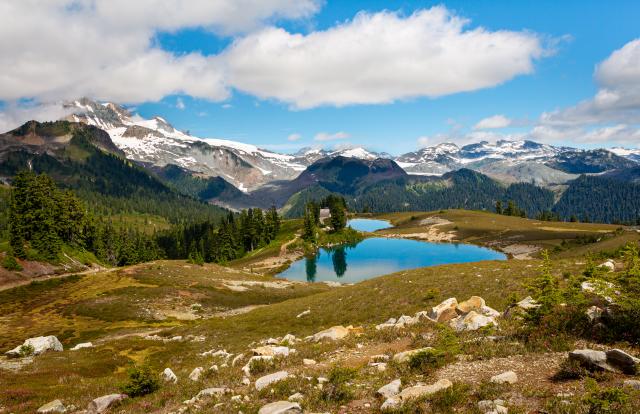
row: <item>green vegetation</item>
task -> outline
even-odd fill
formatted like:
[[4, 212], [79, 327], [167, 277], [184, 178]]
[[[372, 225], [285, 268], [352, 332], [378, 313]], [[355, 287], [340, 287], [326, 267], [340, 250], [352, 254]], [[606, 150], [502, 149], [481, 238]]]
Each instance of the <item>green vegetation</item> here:
[[150, 367], [145, 365], [141, 367], [133, 367], [129, 369], [128, 374], [129, 378], [128, 382], [121, 387], [121, 391], [131, 397], [140, 397], [157, 391], [160, 387], [159, 381], [157, 375], [152, 371]]

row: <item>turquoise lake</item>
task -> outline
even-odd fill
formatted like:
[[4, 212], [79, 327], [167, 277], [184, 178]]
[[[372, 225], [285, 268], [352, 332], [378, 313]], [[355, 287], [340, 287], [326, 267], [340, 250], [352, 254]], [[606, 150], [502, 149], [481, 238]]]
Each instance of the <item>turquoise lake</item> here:
[[387, 221], [383, 220], [367, 219], [353, 219], [348, 221], [348, 225], [356, 230], [367, 232], [375, 232], [375, 231], [392, 227], [391, 223]]
[[[312, 257], [299, 260], [293, 263], [288, 269], [281, 273], [277, 277], [292, 280], [313, 281], [317, 282], [326, 281], [338, 281], [342, 283], [353, 283], [398, 271], [422, 267], [446, 264], [472, 262], [486, 260], [503, 260], [507, 257], [499, 252], [469, 244], [437, 243], [431, 243], [413, 240], [388, 238], [369, 238], [355, 245], [345, 245], [328, 249], [321, 249]], [[358, 227], [362, 231], [361, 225], [368, 226], [372, 223], [359, 223]], [[390, 224], [385, 222], [387, 228]]]

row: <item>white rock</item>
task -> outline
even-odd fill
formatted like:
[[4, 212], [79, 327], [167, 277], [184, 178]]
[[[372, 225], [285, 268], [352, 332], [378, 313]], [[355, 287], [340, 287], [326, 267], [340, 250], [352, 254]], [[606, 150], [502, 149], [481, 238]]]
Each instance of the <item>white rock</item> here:
[[602, 317], [603, 311], [604, 313], [603, 309], [594, 305], [587, 309], [585, 312], [586, 315], [591, 322], [594, 322], [598, 320]]
[[257, 379], [254, 385], [255, 385], [256, 390], [260, 391], [261, 390], [272, 384], [289, 378], [289, 373], [286, 371], [280, 371], [275, 373], [264, 376]]
[[189, 379], [191, 379], [193, 381], [199, 381], [204, 371], [205, 370], [201, 367], [196, 367], [189, 375]]
[[382, 405], [381, 404], [380, 410], [383, 412], [390, 410], [393, 410], [397, 408], [401, 405], [401, 400], [397, 397], [393, 397], [386, 399]]
[[84, 343], [80, 343], [71, 348], [70, 347], [70, 351], [75, 351], [86, 348], [92, 348], [93, 346], [92, 342], [88, 342]]
[[214, 396], [220, 396], [230, 392], [232, 391], [228, 388], [219, 387], [216, 387], [212, 388], [207, 388], [200, 391], [198, 393], [196, 396], [196, 399], [200, 399], [205, 397]]
[[508, 414], [508, 409], [507, 409], [503, 400], [483, 400], [478, 403], [478, 408], [482, 413], [487, 414]]
[[499, 384], [506, 384], [504, 383], [512, 384], [516, 383], [518, 380], [517, 374], [513, 371], [507, 371], [500, 374], [491, 377], [490, 380], [491, 382]]
[[165, 368], [161, 375], [166, 382], [170, 382], [177, 383], [178, 379], [174, 372], [169, 368], [167, 368], [169, 367]]
[[398, 353], [393, 356], [393, 361], [397, 363], [404, 363], [408, 362], [411, 358], [413, 356], [419, 353], [424, 352], [432, 351], [434, 349], [431, 347], [424, 347], [426, 348], [421, 348], [413, 350], [406, 351]]
[[55, 351], [59, 352], [63, 351], [63, 346], [55, 336], [42, 336], [40, 337], [36, 337], [25, 340], [23, 344], [5, 353], [8, 357], [19, 357], [21, 356], [20, 352], [23, 347], [30, 347], [34, 350], [30, 355], [39, 355], [45, 352], [50, 351]]
[[263, 356], [289, 356], [290, 354], [295, 352], [295, 350], [285, 346], [280, 346], [268, 345], [253, 349], [252, 351], [254, 355]]
[[57, 399], [55, 400], [50, 402], [38, 408], [37, 413], [45, 414], [62, 413], [66, 412], [68, 410], [67, 409], [64, 405], [61, 400]]
[[400, 392], [401, 384], [401, 379], [397, 379], [385, 385], [377, 390], [376, 395], [383, 397], [386, 399], [396, 396]]
[[491, 325], [497, 326], [498, 324], [495, 318], [479, 314], [474, 311], [471, 311], [465, 315], [462, 315], [454, 319], [449, 322], [450, 326], [458, 332], [467, 331], [472, 331], [477, 330], [483, 327]]
[[290, 345], [294, 344], [299, 341], [295, 336], [291, 334], [288, 334], [284, 336], [280, 342], [281, 345]]
[[296, 318], [300, 318], [310, 314], [311, 313], [310, 309], [308, 309], [304, 311], [297, 315]]
[[278, 401], [266, 405], [260, 408], [257, 414], [301, 414], [302, 410], [299, 404], [295, 402], [285, 401]]
[[220, 357], [221, 358], [226, 359], [230, 358], [233, 354], [229, 353], [225, 350], [211, 350], [200, 354], [202, 356]]
[[541, 305], [536, 302], [531, 296], [528, 296], [516, 304], [516, 306], [522, 309], [527, 310], [539, 308]]
[[640, 391], [640, 381], [638, 380], [625, 380], [623, 384], [625, 387], [629, 387]]
[[288, 397], [288, 401], [296, 402], [300, 402], [304, 400], [304, 395], [298, 392]]
[[128, 397], [124, 394], [110, 394], [95, 399], [88, 405], [87, 410], [87, 414], [100, 414], [106, 412], [110, 408], [116, 405]]
[[601, 264], [600, 264], [599, 268], [600, 267], [607, 269], [607, 271], [611, 272], [615, 271], [616, 266], [614, 261], [612, 260], [607, 260], [607, 261]]
[[313, 335], [312, 338], [313, 341], [318, 342], [325, 339], [331, 340], [333, 341], [342, 339], [349, 335], [349, 334], [353, 328], [352, 326], [345, 327], [343, 326], [335, 326], [319, 332]]
[[303, 365], [308, 366], [312, 366], [317, 364], [317, 362], [315, 360], [311, 359], [305, 359], [307, 358], [303, 359]]

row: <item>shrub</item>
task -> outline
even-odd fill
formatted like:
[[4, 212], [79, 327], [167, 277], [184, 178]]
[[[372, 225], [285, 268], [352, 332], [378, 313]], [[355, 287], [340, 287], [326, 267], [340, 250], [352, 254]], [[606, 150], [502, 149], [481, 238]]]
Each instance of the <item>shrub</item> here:
[[3, 266], [6, 270], [13, 271], [19, 271], [23, 270], [23, 268], [17, 261], [13, 255], [7, 254], [4, 258], [2, 262], [2, 268]]
[[349, 387], [348, 382], [354, 379], [356, 375], [356, 370], [348, 368], [345, 368], [334, 366], [330, 372], [328, 378], [328, 383], [324, 385], [322, 396], [323, 401], [341, 403], [351, 400], [353, 397], [353, 393], [350, 386]]
[[159, 381], [148, 366], [141, 367], [133, 367], [128, 371], [129, 381], [121, 387], [121, 391], [131, 397], [143, 396], [154, 392], [159, 389]]
[[430, 397], [431, 408], [436, 412], [441, 413], [448, 413], [455, 412], [455, 407], [463, 405], [469, 400], [469, 385], [461, 383], [454, 383], [453, 386], [438, 392]]
[[618, 387], [599, 389], [593, 380], [589, 380], [586, 384], [586, 386], [589, 391], [583, 398], [583, 403], [587, 406], [589, 414], [598, 414], [621, 413], [629, 409], [629, 397], [624, 390]]
[[19, 353], [21, 357], [26, 357], [30, 356], [34, 354], [35, 350], [33, 346], [29, 344], [25, 344], [27, 345], [22, 345], [19, 350]]
[[411, 356], [408, 362], [408, 365], [410, 369], [423, 372], [428, 372], [434, 369], [438, 368], [442, 366], [446, 363], [446, 357], [444, 352], [436, 349], [422, 351]]

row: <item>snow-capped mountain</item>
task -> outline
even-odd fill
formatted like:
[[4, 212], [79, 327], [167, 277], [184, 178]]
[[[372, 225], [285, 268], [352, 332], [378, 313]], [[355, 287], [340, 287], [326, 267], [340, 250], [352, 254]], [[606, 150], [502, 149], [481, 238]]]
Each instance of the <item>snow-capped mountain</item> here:
[[619, 156], [624, 157], [629, 159], [640, 163], [640, 149], [630, 149], [618, 147], [614, 147], [616, 148], [611, 148], [610, 151]]
[[314, 148], [306, 147], [308, 148], [303, 148], [294, 154], [297, 162], [305, 165], [309, 165], [322, 158], [342, 156], [349, 158], [354, 158], [371, 161], [380, 158], [393, 159], [392, 155], [385, 153], [379, 153], [370, 151], [363, 147], [355, 147], [333, 150], [328, 150], [320, 148]]
[[256, 188], [269, 181], [294, 179], [310, 163], [300, 163], [295, 156], [276, 153], [261, 149], [253, 145], [223, 139], [205, 139], [192, 136], [178, 130], [163, 118], [143, 119], [132, 114], [121, 106], [111, 103], [99, 103], [86, 99], [82, 99], [65, 104], [76, 111], [68, 120], [94, 125], [107, 131], [114, 143], [126, 154], [127, 158], [145, 165], [157, 167], [164, 167], [170, 164], [177, 165], [201, 176], [208, 177], [221, 177], [244, 191]]
[[618, 168], [626, 168], [633, 165], [632, 150], [625, 154], [616, 155], [614, 151], [602, 150], [584, 150], [566, 147], [558, 147], [526, 140], [500, 140], [494, 143], [484, 141], [460, 147], [452, 143], [444, 143], [399, 156], [396, 160], [406, 171], [413, 174], [438, 175], [461, 168], [469, 168], [483, 173], [502, 181], [511, 182], [523, 181], [532, 182], [542, 185], [549, 185], [563, 183], [574, 178], [583, 173], [597, 173]]

